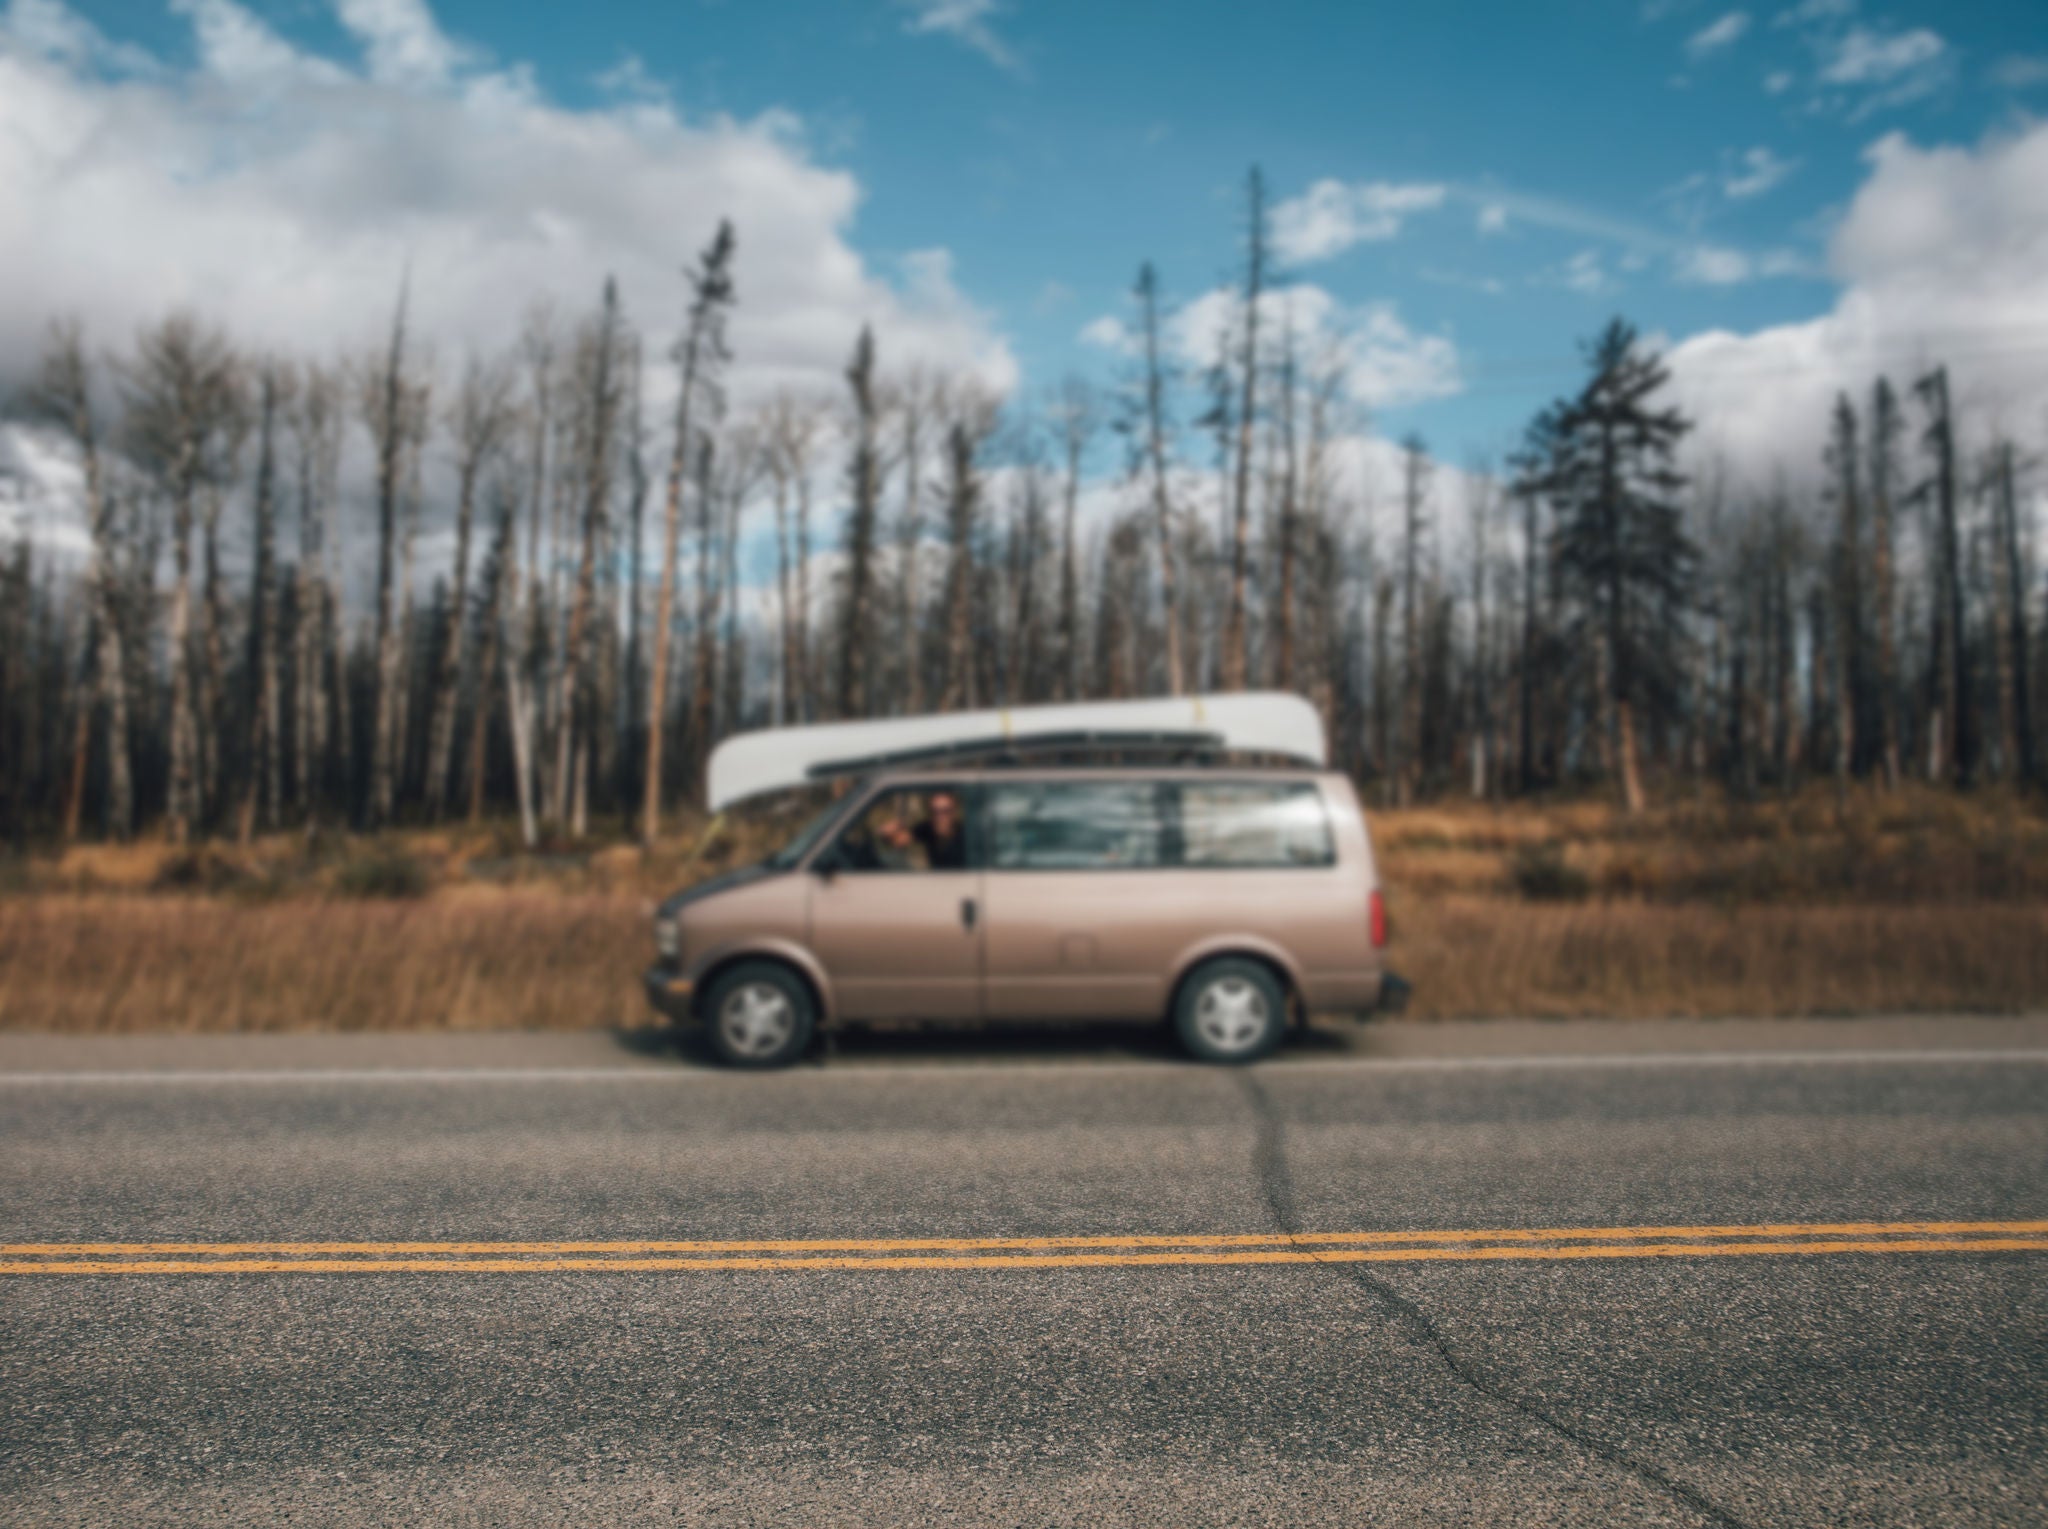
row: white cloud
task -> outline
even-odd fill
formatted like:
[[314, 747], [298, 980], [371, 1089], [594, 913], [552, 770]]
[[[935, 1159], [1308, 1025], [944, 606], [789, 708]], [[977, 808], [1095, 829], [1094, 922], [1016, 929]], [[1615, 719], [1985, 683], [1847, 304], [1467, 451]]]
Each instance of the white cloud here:
[[1765, 76], [1763, 83], [1766, 93], [1775, 96], [1785, 94], [1796, 82], [1796, 77], [1791, 71], [1777, 70], [1769, 73]]
[[2048, 84], [2048, 54], [2027, 55], [2011, 54], [2000, 58], [1991, 70], [1991, 78], [1995, 84], [2010, 90], [2022, 90]]
[[1748, 281], [1754, 273], [1753, 263], [1748, 256], [1737, 250], [1712, 246], [1700, 246], [1688, 252], [1677, 261], [1674, 273], [1679, 281], [1705, 285], [1729, 285]]
[[1022, 61], [1013, 49], [996, 34], [991, 23], [1003, 8], [996, 0], [899, 0], [908, 13], [905, 29], [914, 34], [948, 35], [1006, 72], [1021, 75], [1026, 73]]
[[1946, 46], [1940, 35], [1924, 28], [1889, 34], [1858, 26], [1851, 29], [1834, 42], [1821, 70], [1822, 81], [1832, 84], [1877, 84], [1889, 82], [1908, 72], [1920, 69], [1943, 54]]
[[1729, 199], [1743, 200], [1765, 194], [1783, 182], [1797, 167], [1798, 162], [1780, 159], [1769, 147], [1759, 146], [1745, 151], [1740, 157], [1738, 167], [1723, 174], [1722, 190]]
[[1712, 23], [1691, 35], [1685, 45], [1689, 57], [1697, 61], [1726, 50], [1742, 38], [1750, 30], [1751, 19], [1748, 13], [1740, 10], [1726, 13]]
[[2036, 124], [2019, 133], [1991, 137], [1975, 148], [1917, 146], [1896, 133], [1879, 140], [1866, 155], [1871, 171], [1832, 236], [1828, 267], [1842, 289], [1831, 311], [1814, 319], [1746, 334], [1715, 330], [1686, 339], [1670, 355], [1678, 395], [1706, 425], [1699, 449], [1720, 449], [1759, 481], [1776, 468], [1802, 474], [1814, 469], [1827, 408], [1839, 389], [1863, 398], [1880, 371], [1902, 386], [1927, 365], [1950, 364], [1965, 426], [1997, 416], [2009, 422], [2038, 421], [2048, 409], [2048, 378], [2038, 365], [2048, 332], [2048, 124]]
[[1117, 355], [1129, 355], [1135, 353], [1135, 338], [1122, 319], [1114, 315], [1102, 315], [1092, 320], [1081, 329], [1078, 336], [1081, 342]]
[[1481, 207], [1476, 220], [1477, 231], [1483, 235], [1505, 232], [1510, 220], [1507, 208], [1497, 203], [1489, 203]]
[[[1450, 338], [1411, 331], [1391, 302], [1345, 306], [1320, 285], [1300, 284], [1264, 293], [1258, 312], [1262, 331], [1276, 354], [1282, 335], [1292, 331], [1296, 354], [1304, 368], [1324, 364], [1335, 365], [1349, 400], [1370, 408], [1390, 407], [1454, 395], [1463, 388], [1458, 352]], [[1214, 363], [1221, 345], [1233, 337], [1242, 298], [1230, 289], [1216, 288], [1189, 302], [1168, 319], [1165, 336], [1175, 355], [1193, 369]]]
[[334, 0], [340, 22], [362, 44], [371, 77], [380, 81], [431, 85], [443, 82], [464, 59], [464, 52], [443, 33], [423, 0]]
[[1803, 0], [1799, 4], [1777, 13], [1771, 22], [1774, 28], [1800, 27], [1844, 18], [1856, 10], [1856, 0]]
[[28, 363], [51, 316], [78, 314], [95, 344], [114, 345], [177, 305], [192, 305], [251, 345], [318, 354], [368, 343], [387, 320], [401, 272], [409, 269], [415, 320], [447, 360], [508, 345], [530, 300], [546, 297], [564, 314], [587, 310], [610, 273], [658, 358], [685, 303], [679, 268], [707, 243], [718, 218], [731, 217], [739, 237], [733, 385], [740, 399], [777, 382], [835, 390], [859, 326], [872, 321], [885, 366], [914, 358], [975, 371], [992, 388], [1008, 388], [1017, 372], [1006, 343], [959, 290], [944, 250], [910, 253], [892, 273], [877, 273], [849, 241], [862, 190], [852, 174], [815, 161], [793, 116], [692, 118], [647, 94], [576, 110], [549, 101], [520, 67], [484, 67], [444, 36], [418, 0], [337, 0], [366, 62], [342, 63], [295, 48], [232, 0], [176, 0], [194, 32], [196, 64], [150, 59], [147, 71], [118, 72], [92, 29], [50, 0], [14, 0], [0, 14], [0, 317], [0, 373]]
[[1552, 275], [1555, 281], [1568, 288], [1586, 295], [1600, 295], [1612, 290], [1615, 284], [1605, 271], [1599, 251], [1586, 249], [1578, 252], [1567, 261], [1562, 269]]
[[1447, 197], [1447, 188], [1441, 184], [1372, 182], [1348, 184], [1331, 178], [1315, 182], [1303, 195], [1276, 203], [1271, 214], [1272, 241], [1276, 253], [1286, 262], [1302, 264], [1331, 258], [1362, 242], [1386, 241], [1397, 236], [1408, 216], [1440, 207]]
[[1944, 38], [1926, 27], [1893, 32], [1857, 25], [1837, 34], [1817, 38], [1819, 85], [1836, 93], [1831, 102], [1824, 97], [1820, 104], [1846, 107], [1851, 121], [1925, 97], [1948, 83], [1953, 73], [1953, 56]]

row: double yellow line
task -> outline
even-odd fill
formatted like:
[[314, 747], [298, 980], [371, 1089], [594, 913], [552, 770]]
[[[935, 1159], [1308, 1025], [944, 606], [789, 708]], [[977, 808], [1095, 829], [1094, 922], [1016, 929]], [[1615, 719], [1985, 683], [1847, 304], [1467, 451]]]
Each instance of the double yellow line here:
[[963, 1269], [990, 1270], [1119, 1267], [1573, 1260], [1908, 1253], [2048, 1252], [2048, 1220], [1801, 1223], [1318, 1233], [798, 1240], [107, 1242], [0, 1244], [0, 1275], [356, 1273], [666, 1272]]

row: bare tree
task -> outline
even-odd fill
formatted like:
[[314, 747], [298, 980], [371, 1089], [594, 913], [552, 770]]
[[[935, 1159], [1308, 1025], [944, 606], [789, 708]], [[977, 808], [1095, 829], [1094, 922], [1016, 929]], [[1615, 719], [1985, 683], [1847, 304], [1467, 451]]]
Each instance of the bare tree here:
[[1878, 744], [1886, 786], [1896, 786], [1900, 777], [1895, 549], [1895, 486], [1899, 480], [1897, 456], [1900, 419], [1896, 399], [1889, 382], [1882, 378], [1874, 385], [1868, 446], [1870, 457], [1868, 477], [1871, 501], [1871, 566], [1872, 616], [1877, 639], [1874, 684]]
[[1402, 440], [1401, 630], [1402, 634], [1401, 691], [1399, 738], [1398, 799], [1404, 804], [1413, 800], [1421, 784], [1423, 704], [1423, 572], [1424, 542], [1428, 532], [1427, 508], [1433, 471], [1424, 441], [1413, 432]]
[[595, 721], [586, 678], [590, 665], [597, 554], [606, 531], [622, 395], [618, 363], [625, 344], [615, 282], [607, 277], [599, 316], [580, 348], [587, 391], [581, 403], [579, 423], [583, 436], [580, 548], [559, 686], [555, 818], [572, 822], [579, 837], [584, 830]]
[[279, 361], [267, 360], [258, 366], [258, 439], [256, 477], [252, 499], [253, 559], [246, 672], [254, 686], [239, 833], [246, 844], [259, 824], [273, 822], [283, 803], [283, 700], [280, 646], [281, 612], [275, 564], [277, 483], [276, 448], [280, 412], [288, 407], [293, 381], [290, 371]]
[[[128, 665], [115, 589], [120, 550], [112, 500], [106, 483], [93, 404], [91, 370], [85, 354], [81, 328], [76, 321], [59, 321], [52, 324], [38, 374], [29, 396], [30, 405], [65, 432], [79, 457], [85, 497], [83, 508], [92, 551], [87, 572], [87, 596], [96, 637], [94, 694], [105, 719], [107, 763], [106, 823], [110, 834], [123, 839], [134, 829], [135, 810], [128, 708]], [[76, 838], [83, 801], [83, 749], [74, 753], [79, 779], [66, 804], [65, 836]], [[92, 708], [81, 705], [80, 716], [89, 719]]]
[[1143, 461], [1148, 475], [1156, 533], [1162, 612], [1166, 681], [1169, 694], [1180, 695], [1184, 687], [1173, 511], [1168, 476], [1167, 378], [1161, 355], [1158, 310], [1158, 285], [1155, 270], [1148, 261], [1141, 268], [1134, 294], [1139, 305], [1143, 355]]
[[448, 421], [457, 449], [456, 535], [451, 591], [445, 610], [428, 754], [427, 791], [429, 813], [437, 819], [444, 812], [449, 788], [458, 702], [466, 654], [470, 550], [476, 494], [485, 469], [511, 425], [512, 370], [501, 362], [484, 363], [473, 358], [467, 367]]
[[143, 333], [126, 371], [132, 447], [157, 478], [170, 502], [174, 575], [169, 634], [172, 674], [168, 824], [173, 842], [185, 842], [197, 826], [201, 809], [196, 660], [192, 639], [191, 538], [198, 498], [210, 472], [218, 468], [212, 450], [235, 408], [233, 360], [224, 337], [185, 314], [177, 314]]
[[1947, 369], [1940, 366], [1916, 382], [1915, 391], [1929, 415], [1922, 445], [1929, 457], [1931, 475], [1917, 492], [1933, 501], [1936, 517], [1937, 552], [1935, 559], [1936, 661], [1939, 678], [1941, 722], [1936, 731], [1943, 735], [1946, 765], [1957, 784], [1968, 784], [1975, 772], [1976, 752], [1964, 611], [1962, 558], [1957, 514], [1955, 449]]
[[1237, 406], [1235, 468], [1231, 507], [1231, 574], [1228, 614], [1223, 638], [1222, 687], [1227, 690], [1243, 689], [1249, 672], [1249, 634], [1247, 602], [1250, 472], [1254, 428], [1257, 415], [1259, 360], [1258, 343], [1259, 311], [1264, 274], [1266, 222], [1261, 172], [1254, 166], [1247, 181], [1248, 230], [1245, 284], [1241, 315], [1241, 349], [1238, 362], [1240, 398]]
[[946, 681], [940, 704], [943, 711], [976, 706], [976, 698], [972, 610], [976, 522], [983, 491], [977, 458], [995, 423], [995, 406], [982, 396], [970, 394], [959, 399], [947, 437], [947, 527], [948, 563], [946, 639]]
[[881, 490], [881, 466], [878, 453], [874, 342], [870, 328], [862, 328], [846, 376], [852, 399], [852, 458], [849, 465], [849, 485], [852, 501], [847, 534], [847, 564], [837, 687], [838, 712], [847, 718], [868, 715], [872, 702], [869, 684], [872, 588], [878, 502]]
[[[821, 401], [784, 390], [770, 399], [765, 415], [765, 464], [773, 485], [778, 553], [778, 611], [781, 634], [781, 687], [789, 715], [797, 721], [808, 720], [812, 713], [813, 675], [810, 648], [810, 483], [817, 439], [825, 422], [825, 408]], [[787, 520], [794, 500], [794, 543]]]
[[1060, 694], [1067, 700], [1077, 699], [1081, 693], [1081, 630], [1078, 603], [1079, 568], [1076, 535], [1083, 459], [1101, 417], [1093, 392], [1083, 380], [1070, 376], [1062, 385], [1055, 416], [1065, 467], [1062, 494], [1063, 503], [1059, 603], [1060, 654], [1059, 658]]
[[405, 370], [407, 292], [401, 289], [383, 362], [361, 379], [358, 406], [371, 433], [376, 453], [377, 551], [375, 609], [376, 680], [372, 713], [371, 771], [366, 820], [372, 827], [389, 821], [395, 804], [395, 734], [399, 724], [400, 628], [394, 608], [394, 582], [400, 493], [409, 438], [412, 389]]
[[662, 791], [662, 764], [678, 560], [683, 520], [684, 485], [696, 446], [692, 415], [702, 393], [709, 412], [715, 414], [722, 398], [717, 378], [728, 353], [725, 340], [726, 317], [736, 297], [731, 273], [736, 240], [730, 222], [722, 221], [694, 271], [686, 274], [692, 292], [685, 327], [675, 352], [679, 375], [674, 437], [667, 479], [660, 584], [655, 613], [647, 709], [647, 731], [641, 830], [642, 841], [651, 844], [659, 835]]

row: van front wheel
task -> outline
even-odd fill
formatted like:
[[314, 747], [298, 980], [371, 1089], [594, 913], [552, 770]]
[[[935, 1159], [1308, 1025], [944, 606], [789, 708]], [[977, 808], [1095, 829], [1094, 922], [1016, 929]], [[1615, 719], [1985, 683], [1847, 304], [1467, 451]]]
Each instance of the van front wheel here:
[[789, 1065], [801, 1056], [810, 1042], [816, 1019], [814, 1002], [805, 983], [786, 967], [765, 960], [735, 965], [719, 977], [706, 996], [704, 1010], [711, 1046], [721, 1062], [734, 1067], [767, 1068]]
[[1198, 1059], [1221, 1063], [1244, 1063], [1263, 1057], [1275, 1049], [1283, 1035], [1287, 1013], [1285, 992], [1269, 970], [1258, 962], [1240, 958], [1222, 958], [1202, 964], [1182, 983], [1175, 1006], [1174, 1025], [1184, 1047]]

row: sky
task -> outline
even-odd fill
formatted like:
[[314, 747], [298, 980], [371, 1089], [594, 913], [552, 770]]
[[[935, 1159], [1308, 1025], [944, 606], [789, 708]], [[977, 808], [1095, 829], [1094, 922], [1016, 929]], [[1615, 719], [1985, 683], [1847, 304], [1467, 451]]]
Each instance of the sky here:
[[1703, 421], [1698, 442], [1751, 482], [1815, 469], [1821, 415], [1835, 390], [1949, 359], [1972, 417], [2048, 441], [2048, 7], [2035, 0], [1796, 0], [1738, 8], [1719, 0], [1604, 0], [1454, 5], [1041, 0], [578, 0], [0, 0], [0, 386], [19, 377], [52, 314], [75, 313], [109, 346], [175, 304], [195, 305], [253, 344], [313, 350], [371, 344], [407, 271], [418, 323], [446, 356], [505, 345], [534, 295], [580, 313], [614, 272], [630, 313], [658, 340], [672, 333], [684, 300], [678, 271], [726, 215], [739, 231], [736, 397], [783, 385], [832, 390], [860, 324], [874, 323], [885, 367], [921, 361], [971, 370], [998, 391], [1048, 391], [1072, 371], [1110, 383], [1127, 368], [1129, 289], [1141, 261], [1157, 265], [1180, 359], [1198, 367], [1242, 260], [1247, 171], [1264, 174], [1282, 319], [1336, 364], [1374, 443], [1418, 430], [1446, 465], [1500, 460], [1536, 407], [1575, 385], [1580, 344], [1615, 313], [1670, 349], [1678, 395]]

